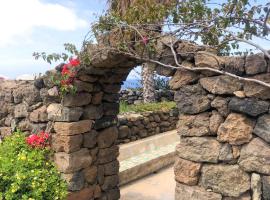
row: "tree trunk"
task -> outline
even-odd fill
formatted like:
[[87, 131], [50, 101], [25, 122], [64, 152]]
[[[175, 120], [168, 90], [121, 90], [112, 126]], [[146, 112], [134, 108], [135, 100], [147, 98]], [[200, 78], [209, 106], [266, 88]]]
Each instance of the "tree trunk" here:
[[144, 63], [142, 66], [142, 77], [143, 93], [143, 97], [144, 103], [156, 102], [155, 101], [155, 90], [154, 73], [154, 64], [150, 63]]

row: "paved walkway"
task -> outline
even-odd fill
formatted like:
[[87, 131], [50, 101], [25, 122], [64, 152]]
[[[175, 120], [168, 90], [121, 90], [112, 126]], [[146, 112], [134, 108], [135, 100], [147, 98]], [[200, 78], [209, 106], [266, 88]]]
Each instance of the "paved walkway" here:
[[148, 176], [121, 187], [120, 189], [121, 193], [121, 196], [120, 200], [174, 200], [175, 181], [174, 178], [173, 168], [171, 165], [170, 167], [162, 170], [154, 174]]

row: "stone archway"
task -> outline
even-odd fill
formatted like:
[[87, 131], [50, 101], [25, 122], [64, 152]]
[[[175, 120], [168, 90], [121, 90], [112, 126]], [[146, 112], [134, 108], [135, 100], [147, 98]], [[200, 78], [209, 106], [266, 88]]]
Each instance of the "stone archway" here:
[[[77, 80], [75, 84], [79, 92], [75, 95], [68, 95], [64, 97], [61, 103], [50, 103], [47, 110], [50, 119], [56, 119], [54, 122], [54, 128], [55, 134], [53, 135], [52, 146], [55, 152], [54, 159], [57, 166], [62, 175], [68, 181], [70, 193], [68, 200], [79, 199], [83, 200], [94, 199], [98, 199], [115, 200], [120, 198], [119, 183], [119, 162], [117, 158], [119, 154], [119, 147], [116, 143], [118, 135], [117, 122], [117, 115], [119, 111], [119, 93], [122, 84], [126, 79], [130, 71], [135, 67], [139, 65], [143, 61], [133, 59], [128, 56], [109, 51], [105, 51], [97, 55], [92, 61], [91, 65], [82, 67], [78, 74]], [[172, 75], [175, 70], [171, 70], [159, 68], [159, 72], [164, 75]], [[45, 76], [45, 81], [46, 85], [50, 85]], [[61, 114], [57, 113], [60, 107]]]
[[[182, 114], [180, 120], [180, 135], [184, 138], [178, 148], [178, 160], [175, 168], [177, 184], [176, 193], [176, 199], [186, 198], [203, 199], [229, 199], [249, 197], [253, 194], [262, 195], [256, 186], [262, 184], [268, 191], [269, 185], [270, 167], [267, 154], [270, 150], [269, 139], [269, 88], [253, 82], [243, 82], [231, 77], [202, 71], [197, 74], [193, 72], [178, 69], [174, 74], [171, 83], [171, 88], [178, 91], [175, 99]], [[8, 135], [17, 127], [22, 130], [31, 132], [49, 127], [53, 124], [52, 148], [55, 152], [54, 159], [57, 167], [69, 184], [69, 200], [87, 200], [91, 199], [114, 200], [121, 198], [118, 185], [119, 179], [119, 163], [117, 159], [119, 148], [116, 144], [118, 132], [116, 127], [117, 117], [119, 110], [118, 93], [121, 87], [121, 83], [125, 80], [131, 70], [142, 62], [127, 56], [108, 51], [104, 51], [94, 58], [91, 65], [82, 67], [75, 82], [79, 92], [75, 95], [67, 95], [61, 100], [50, 77], [56, 70], [47, 72], [45, 76], [33, 82], [25, 81], [20, 82], [14, 81], [0, 82], [0, 133], [2, 138]], [[178, 42], [177, 50], [181, 62], [187, 66], [223, 69], [232, 73], [260, 80], [269, 81], [269, 62], [260, 55], [253, 55], [246, 57], [218, 57], [214, 55], [210, 56], [198, 51], [208, 51], [207, 47]], [[164, 63], [173, 64], [172, 58], [165, 57]], [[263, 192], [264, 198], [269, 198], [268, 192]], [[228, 179], [221, 178], [227, 173], [229, 174]], [[239, 179], [235, 179], [233, 174], [237, 174]], [[251, 186], [250, 180], [257, 184]], [[255, 165], [249, 160], [251, 156]], [[213, 175], [218, 178], [212, 179]], [[211, 124], [212, 119], [215, 123]]]
[[[75, 96], [69, 95], [63, 98], [62, 105], [63, 109], [69, 110], [65, 114], [71, 116], [62, 116], [70, 119], [63, 122], [59, 120], [54, 123], [54, 129], [56, 133], [52, 142], [53, 149], [56, 151], [55, 156], [55, 162], [63, 176], [69, 183], [71, 192], [68, 199], [79, 199], [83, 200], [94, 199], [120, 199], [120, 192], [118, 187], [119, 177], [119, 164], [117, 157], [119, 154], [119, 148], [116, 142], [118, 136], [117, 121], [117, 115], [119, 111], [119, 93], [122, 83], [126, 78], [132, 69], [137, 63], [121, 55], [117, 55], [103, 54], [93, 65], [84, 67], [78, 74], [78, 80], [76, 84], [79, 93]], [[51, 109], [53, 112], [57, 109]]]

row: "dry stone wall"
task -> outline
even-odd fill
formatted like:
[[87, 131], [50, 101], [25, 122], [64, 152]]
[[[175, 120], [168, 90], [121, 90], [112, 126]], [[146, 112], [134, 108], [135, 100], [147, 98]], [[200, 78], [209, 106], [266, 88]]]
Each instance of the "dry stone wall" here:
[[119, 133], [117, 141], [117, 143], [126, 143], [154, 135], [168, 131], [173, 130], [176, 128], [176, 124], [178, 120], [178, 110], [176, 109], [171, 109], [173, 110], [163, 111], [156, 111], [146, 112], [139, 114], [134, 113], [130, 113], [118, 115], [118, 127]]
[[[131, 104], [138, 104], [143, 103], [143, 95], [142, 90], [138, 89], [129, 89], [125, 90], [121, 90], [120, 93], [120, 98], [119, 96], [120, 101], [123, 101], [130, 105]], [[170, 90], [156, 90], [155, 93], [155, 100], [156, 102], [169, 101], [173, 101], [174, 97], [174, 92]]]
[[[175, 97], [180, 114], [177, 129], [180, 136], [180, 142], [177, 148], [177, 156], [174, 168], [175, 174], [176, 183], [177, 181], [175, 199], [178, 200], [242, 200], [266, 200], [270, 199], [269, 191], [270, 189], [270, 164], [269, 160], [270, 150], [270, 116], [269, 112], [270, 100], [270, 89], [256, 83], [239, 81], [238, 79], [224, 75], [220, 75], [203, 71], [199, 73], [195, 73], [182, 70], [178, 70], [171, 81], [171, 86], [176, 90]], [[191, 64], [195, 67], [208, 67], [222, 69], [241, 76], [253, 78], [270, 82], [270, 77], [268, 61], [260, 54], [251, 55], [246, 57], [212, 57], [202, 53], [196, 53]]]
[[0, 112], [0, 130], [1, 138], [6, 137], [16, 130], [20, 130], [27, 134], [38, 132], [42, 130], [50, 130], [52, 137], [51, 142], [51, 146], [54, 152], [54, 161], [63, 178], [67, 181], [69, 193], [68, 200], [88, 200], [92, 199], [115, 200], [120, 198], [118, 183], [119, 162], [116, 160], [120, 150], [117, 144], [118, 133], [117, 124], [117, 115], [119, 111], [119, 93], [123, 79], [125, 80], [131, 68], [126, 67], [114, 69], [101, 69], [90, 67], [88, 69], [78, 73], [75, 83], [78, 91], [75, 96], [70, 94], [65, 96], [61, 99], [57, 88], [52, 81], [51, 77], [60, 73], [58, 70], [48, 71], [46, 75], [35, 81], [4, 81], [0, 83], [0, 103], [1, 107]]
[[[57, 119], [54, 125], [54, 129], [55, 133], [52, 139], [52, 146], [55, 152], [54, 159], [56, 164], [64, 179], [68, 181], [70, 194], [67, 200], [75, 200], [79, 199], [84, 200], [94, 199], [113, 200], [120, 198], [120, 192], [118, 187], [119, 179], [118, 175], [119, 171], [119, 163], [117, 159], [119, 152], [119, 148], [117, 145], [118, 132], [117, 125], [117, 115], [119, 111], [119, 91], [123, 80], [125, 80], [131, 68], [121, 68], [120, 66], [116, 69], [105, 69], [91, 68], [78, 74], [78, 80], [77, 87], [79, 92], [75, 95], [68, 95], [64, 97], [61, 104], [51, 104], [48, 108], [50, 112], [49, 116]], [[58, 113], [59, 107], [62, 112]]]
[[50, 102], [50, 98], [59, 101], [59, 98], [48, 95], [42, 87], [44, 86], [43, 81], [42, 83], [31, 81], [1, 81], [0, 84], [0, 137], [3, 138], [11, 133], [17, 129], [22, 131], [26, 133], [35, 132], [46, 129], [48, 121], [48, 116], [46, 111], [47, 107], [45, 106]]
[[[176, 193], [176, 200], [219, 200], [270, 199], [270, 131], [270, 116], [269, 112], [270, 98], [270, 89], [252, 82], [241, 82], [237, 79], [203, 70], [197, 73], [184, 70], [167, 69], [163, 72], [173, 77], [170, 82], [171, 89], [176, 91], [174, 98], [177, 103], [179, 114], [178, 130], [180, 137], [180, 142], [177, 148], [177, 157], [175, 165]], [[52, 137], [51, 145], [54, 152], [54, 161], [63, 178], [68, 181], [69, 191], [68, 200], [87, 200], [91, 199], [108, 200], [115, 200], [120, 198], [119, 185], [119, 163], [117, 159], [119, 152], [118, 141], [119, 131], [117, 127], [117, 115], [119, 111], [119, 91], [130, 70], [142, 62], [120, 54], [104, 50], [96, 55], [89, 66], [81, 66], [81, 70], [76, 78], [75, 84], [78, 90], [76, 95], [67, 95], [60, 99], [58, 89], [51, 80], [51, 76], [60, 74], [59, 69], [47, 72], [45, 76], [33, 82], [23, 81], [19, 82], [9, 81], [0, 82], [0, 131], [1, 137], [5, 137], [17, 128], [28, 133], [51, 129]], [[270, 82], [269, 61], [259, 54], [245, 57], [220, 57], [207, 54], [203, 51], [215, 52], [207, 47], [203, 47], [180, 41], [174, 46], [177, 53], [180, 64], [194, 68], [199, 67], [206, 67], [224, 70], [241, 76]], [[166, 56], [162, 62], [173, 64], [173, 56]], [[162, 45], [163, 53], [168, 53], [168, 45]]]

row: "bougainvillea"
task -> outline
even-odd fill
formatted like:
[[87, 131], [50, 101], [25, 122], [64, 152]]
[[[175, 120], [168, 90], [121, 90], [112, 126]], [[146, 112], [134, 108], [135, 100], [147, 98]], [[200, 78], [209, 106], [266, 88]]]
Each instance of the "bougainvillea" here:
[[50, 137], [49, 133], [47, 133], [43, 131], [42, 131], [38, 134], [32, 134], [26, 138], [26, 140], [27, 144], [34, 148], [43, 148], [49, 145], [49, 137]]
[[64, 64], [61, 71], [61, 75], [60, 78], [57, 78], [53, 77], [53, 80], [55, 84], [59, 86], [61, 96], [63, 96], [68, 93], [75, 93], [77, 89], [75, 85], [74, 84], [75, 78], [77, 74], [78, 70], [78, 66], [80, 65], [80, 60], [77, 58], [71, 58], [68, 63]]
[[49, 158], [53, 155], [49, 148], [33, 148], [32, 145], [37, 144], [45, 145], [48, 137], [46, 133], [39, 134], [39, 137], [31, 135], [27, 139], [22, 132], [18, 132], [8, 137], [6, 137], [0, 145], [0, 200], [66, 200], [67, 194], [67, 183], [61, 178], [61, 174], [57, 170], [53, 162]]

